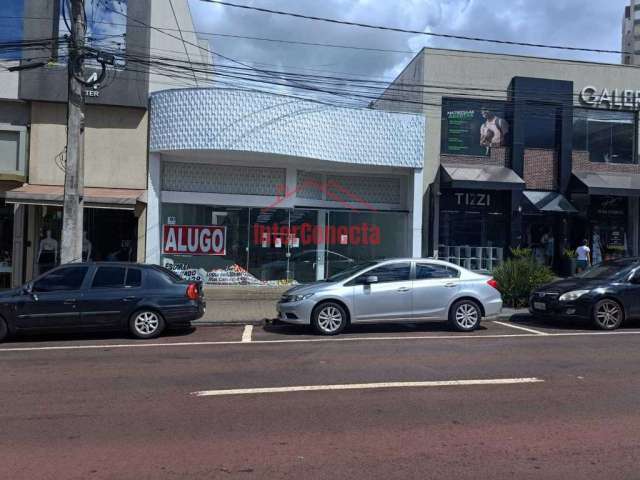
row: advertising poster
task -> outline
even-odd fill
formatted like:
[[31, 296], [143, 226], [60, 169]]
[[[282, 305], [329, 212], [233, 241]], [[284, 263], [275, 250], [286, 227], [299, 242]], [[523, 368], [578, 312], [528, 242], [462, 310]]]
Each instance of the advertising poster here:
[[492, 106], [467, 104], [455, 102], [447, 105], [443, 111], [443, 124], [444, 132], [442, 149], [444, 153], [458, 155], [489, 156], [492, 147], [502, 147], [508, 145], [509, 124], [505, 118], [504, 108]]
[[218, 255], [222, 256], [226, 255], [226, 227], [211, 225], [207, 226], [199, 225], [171, 225], [167, 224], [163, 226], [163, 253], [174, 255]]

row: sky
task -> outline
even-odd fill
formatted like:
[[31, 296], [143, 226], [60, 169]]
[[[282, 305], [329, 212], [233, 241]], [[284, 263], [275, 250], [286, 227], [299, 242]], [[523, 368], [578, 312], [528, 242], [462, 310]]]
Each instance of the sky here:
[[[591, 48], [620, 50], [621, 20], [627, 0], [238, 0], [234, 0], [239, 3], [320, 16], [399, 27], [408, 29], [513, 40], [535, 43], [550, 43]], [[581, 53], [453, 40], [337, 25], [279, 16], [221, 6], [198, 0], [173, 0], [189, 2], [197, 31], [234, 34], [323, 43], [343, 44], [403, 51], [398, 53], [301, 46], [210, 36], [212, 50], [245, 63], [264, 68], [275, 66], [285, 70], [327, 75], [337, 73], [369, 78], [392, 80], [423, 45], [470, 50], [495, 51], [538, 56], [580, 59], [617, 63], [621, 60], [619, 55]], [[19, 20], [1, 17], [22, 15], [22, 0], [0, 0], [0, 42], [20, 38], [21, 26]]]
[[[360, 22], [393, 26], [408, 29], [539, 43], [568, 45], [592, 48], [620, 50], [622, 17], [628, 0], [343, 0], [236, 0], [237, 3]], [[612, 63], [620, 63], [620, 55], [602, 55], [522, 47], [501, 46], [493, 44], [443, 39], [330, 24], [267, 14], [217, 5], [198, 0], [189, 0], [197, 31], [247, 35], [325, 43], [343, 44], [415, 52], [424, 46], [512, 53], [548, 57], [582, 59]], [[395, 77], [413, 57], [412, 53], [369, 52], [343, 49], [295, 46], [273, 43], [208, 36], [213, 50], [226, 56], [256, 65], [273, 64], [287, 70], [303, 70], [308, 73], [326, 74], [337, 72], [389, 80]]]

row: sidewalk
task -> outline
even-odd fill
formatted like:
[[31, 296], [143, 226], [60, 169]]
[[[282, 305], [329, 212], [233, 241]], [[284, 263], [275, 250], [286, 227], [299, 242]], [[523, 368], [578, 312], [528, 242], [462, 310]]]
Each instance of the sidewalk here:
[[[205, 296], [207, 303], [207, 310], [204, 317], [193, 323], [197, 325], [261, 324], [267, 319], [272, 319], [276, 317], [275, 304], [282, 294], [290, 286], [274, 287], [223, 286], [225, 287], [205, 287]], [[501, 321], [509, 321], [514, 314], [528, 314], [528, 309], [513, 309], [505, 308], [497, 319]]]

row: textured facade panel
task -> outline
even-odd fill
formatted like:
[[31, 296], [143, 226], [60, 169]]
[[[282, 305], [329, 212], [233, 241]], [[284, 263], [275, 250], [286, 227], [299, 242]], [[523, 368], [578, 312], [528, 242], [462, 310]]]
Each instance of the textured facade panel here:
[[258, 152], [317, 159], [354, 164], [423, 168], [425, 120], [422, 115], [398, 114], [375, 110], [342, 108], [267, 94], [235, 90], [205, 89], [183, 89], [159, 92], [151, 95], [150, 148], [152, 152], [183, 150], [222, 150]]
[[219, 165], [213, 165], [194, 163], [172, 162], [163, 162], [162, 171], [162, 189], [168, 191], [175, 191], [209, 193], [234, 194], [275, 196], [282, 193], [286, 180], [286, 174], [285, 169], [275, 168], [254, 167]]
[[324, 196], [323, 192], [324, 188], [324, 183], [323, 185], [324, 178], [322, 174], [314, 172], [303, 171], [299, 170], [297, 173], [297, 182], [296, 195], [301, 198], [317, 200], [322, 200]]
[[378, 203], [385, 204], [402, 205], [403, 201], [403, 194], [402, 181], [400, 177], [390, 176], [386, 177], [370, 176], [349, 176], [327, 175], [327, 199], [332, 200], [345, 201], [351, 203]]
[[589, 152], [582, 150], [574, 150], [572, 153], [572, 171], [577, 172], [605, 173], [618, 174], [625, 174], [629, 173], [634, 174], [640, 174], [640, 164], [601, 163], [591, 162], [589, 158]]
[[550, 191], [558, 189], [558, 155], [555, 150], [541, 149], [526, 149], [524, 152], [524, 179], [526, 183], [526, 188], [530, 190], [536, 190]]

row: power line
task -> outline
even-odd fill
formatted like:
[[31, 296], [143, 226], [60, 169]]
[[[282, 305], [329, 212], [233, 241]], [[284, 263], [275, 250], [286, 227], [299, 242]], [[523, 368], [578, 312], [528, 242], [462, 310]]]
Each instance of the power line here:
[[421, 31], [357, 22], [329, 18], [302, 14], [292, 12], [270, 9], [246, 5], [242, 5], [220, 0], [201, 0], [201, 1], [230, 7], [243, 9], [266, 13], [322, 22], [380, 30], [429, 36], [443, 38], [490, 43], [508, 45], [575, 51], [615, 54], [629, 53], [616, 50], [598, 49], [548, 44], [531, 43], [469, 36]]

